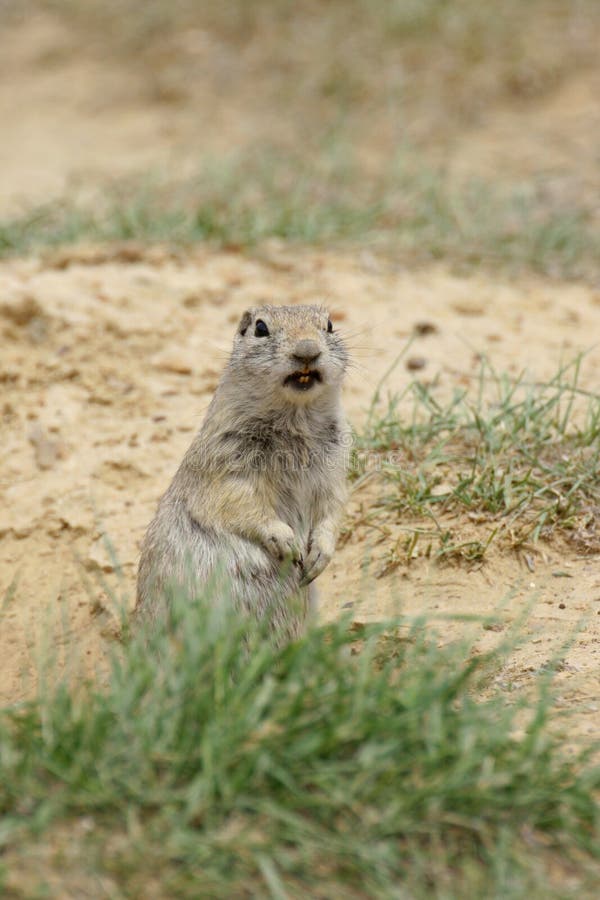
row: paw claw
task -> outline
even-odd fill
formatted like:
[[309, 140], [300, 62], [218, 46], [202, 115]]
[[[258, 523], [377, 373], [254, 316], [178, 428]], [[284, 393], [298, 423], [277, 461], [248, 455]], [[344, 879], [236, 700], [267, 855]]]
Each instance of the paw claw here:
[[290, 559], [295, 565], [302, 559], [293, 530], [282, 521], [269, 534], [265, 543], [268, 551], [280, 561]]
[[328, 553], [313, 540], [310, 550], [307, 557], [301, 584], [305, 586], [309, 584], [318, 577], [330, 562], [332, 554]]

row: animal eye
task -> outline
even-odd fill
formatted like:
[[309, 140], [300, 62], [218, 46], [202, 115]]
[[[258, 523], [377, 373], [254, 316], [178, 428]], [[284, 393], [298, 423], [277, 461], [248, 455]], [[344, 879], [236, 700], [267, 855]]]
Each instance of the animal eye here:
[[255, 324], [255, 336], [260, 337], [264, 337], [269, 336], [269, 330], [266, 324], [262, 319], [258, 319]]
[[330, 319], [329, 319], [327, 323], [327, 331], [328, 333], [332, 333], [333, 331], [333, 325]]

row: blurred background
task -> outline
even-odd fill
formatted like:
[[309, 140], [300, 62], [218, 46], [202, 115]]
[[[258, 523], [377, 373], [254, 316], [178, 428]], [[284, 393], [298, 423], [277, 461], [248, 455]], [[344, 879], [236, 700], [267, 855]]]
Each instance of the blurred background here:
[[558, 277], [598, 278], [600, 201], [600, 4], [595, 0], [343, 0], [227, 0], [219, 3], [179, 0], [0, 0], [2, 47], [0, 65], [0, 253], [27, 252], [36, 246], [80, 239], [211, 240], [224, 245], [248, 245], [271, 237], [312, 242], [357, 240], [389, 250], [409, 261], [445, 258], [458, 267], [478, 263], [536, 270]]

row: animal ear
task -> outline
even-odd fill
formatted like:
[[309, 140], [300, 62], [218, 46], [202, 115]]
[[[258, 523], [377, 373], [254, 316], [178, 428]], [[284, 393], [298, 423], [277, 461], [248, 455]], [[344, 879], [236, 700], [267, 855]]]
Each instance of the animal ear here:
[[247, 329], [252, 321], [252, 313], [248, 310], [244, 312], [238, 327], [238, 332], [241, 336], [245, 334]]

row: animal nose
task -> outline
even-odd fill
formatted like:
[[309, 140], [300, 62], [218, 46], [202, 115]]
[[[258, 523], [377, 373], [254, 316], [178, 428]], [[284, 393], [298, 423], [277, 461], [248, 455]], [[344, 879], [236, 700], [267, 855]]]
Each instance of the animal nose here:
[[313, 340], [300, 340], [295, 346], [292, 355], [294, 362], [307, 366], [315, 362], [321, 354], [320, 348], [317, 342]]

